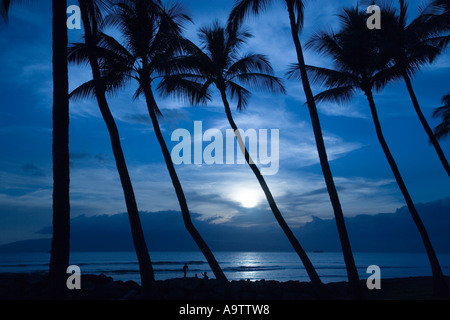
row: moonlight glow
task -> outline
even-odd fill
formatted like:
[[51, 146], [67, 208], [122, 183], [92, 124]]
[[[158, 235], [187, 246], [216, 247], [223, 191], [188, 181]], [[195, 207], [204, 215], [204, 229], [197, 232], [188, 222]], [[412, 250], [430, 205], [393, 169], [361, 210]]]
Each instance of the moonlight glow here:
[[242, 189], [237, 192], [236, 193], [233, 198], [235, 201], [239, 202], [242, 207], [247, 208], [252, 208], [256, 207], [259, 203], [261, 199], [261, 194], [255, 190], [249, 189]]

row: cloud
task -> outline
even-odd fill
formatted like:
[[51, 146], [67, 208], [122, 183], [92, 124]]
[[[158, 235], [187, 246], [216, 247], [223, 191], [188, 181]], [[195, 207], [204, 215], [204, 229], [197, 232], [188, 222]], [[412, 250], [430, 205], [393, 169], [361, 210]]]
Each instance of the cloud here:
[[[307, 121], [300, 119], [299, 115], [287, 109], [284, 103], [278, 103], [276, 109], [271, 105], [276, 101], [263, 101], [258, 98], [249, 108], [246, 112], [235, 115], [235, 121], [240, 129], [246, 130], [250, 128], [257, 129], [279, 129], [280, 133], [279, 147], [280, 153], [280, 162], [290, 166], [305, 167], [319, 163], [319, 158], [311, 124]], [[331, 132], [323, 131], [324, 138], [327, 149], [329, 160], [332, 161], [360, 148], [363, 146], [360, 142], [354, 141], [349, 142]], [[213, 123], [215, 129], [229, 128], [228, 122], [224, 119]]]
[[90, 156], [91, 155], [87, 152], [70, 152], [70, 159], [75, 160], [81, 160], [88, 159]]
[[[416, 227], [406, 207], [401, 207], [388, 213], [379, 213], [371, 215], [359, 215], [346, 218], [346, 224], [353, 252], [424, 252], [423, 245]], [[212, 251], [291, 251], [292, 248], [280, 228], [275, 224], [248, 225], [244, 226], [227, 223], [215, 225], [197, 219], [197, 214], [192, 213], [194, 224]], [[122, 213], [117, 215], [80, 216], [71, 220], [71, 251], [134, 251], [127, 215]], [[158, 212], [141, 212], [140, 216], [147, 243], [151, 251], [194, 251], [199, 249], [184, 227], [180, 211], [160, 211]], [[306, 251], [321, 250], [329, 252], [342, 252], [334, 219], [322, 219], [315, 217], [304, 225], [291, 226], [292, 230]], [[450, 220], [448, 214], [450, 198], [416, 205], [425, 224], [434, 248], [439, 253], [450, 252], [449, 237]], [[34, 241], [26, 241], [0, 246], [0, 252], [23, 252], [32, 250], [44, 252], [49, 250], [50, 242]], [[48, 224], [40, 228], [36, 228], [34, 234], [27, 239], [51, 236], [51, 228]], [[248, 216], [240, 216], [241, 222], [245, 221]]]
[[347, 105], [338, 104], [332, 103], [319, 103], [317, 106], [318, 110], [323, 114], [329, 116], [339, 116], [346, 117], [363, 119], [367, 119], [369, 117], [363, 113], [357, 108], [355, 108], [355, 104]]
[[[266, 199], [256, 179], [248, 166], [244, 165], [186, 165], [176, 166], [190, 209], [198, 213], [200, 219], [214, 223], [229, 222], [248, 211], [244, 207], [240, 195], [247, 194], [253, 198], [260, 213], [271, 215]], [[118, 174], [113, 163], [103, 165], [97, 161], [73, 167], [71, 171], [71, 206], [73, 215], [113, 214], [125, 210], [123, 194]], [[266, 180], [279, 206], [290, 220], [299, 223], [307, 221], [314, 215], [322, 217], [330, 217], [331, 213], [328, 194], [316, 191], [324, 189], [323, 176], [282, 167], [276, 176], [267, 176]], [[133, 165], [128, 167], [134, 188], [139, 209], [144, 211], [155, 210], [180, 210], [174, 189], [164, 164], [154, 164], [150, 165]], [[392, 194], [392, 182], [376, 179], [371, 180], [360, 177], [352, 178], [335, 177], [345, 210], [349, 214], [365, 213], [375, 208], [383, 211], [399, 204], [397, 197]], [[10, 193], [1, 193], [0, 203], [32, 208], [39, 206], [51, 209], [51, 179], [45, 176], [33, 175], [27, 180], [23, 176], [4, 172], [1, 176], [5, 188], [12, 190], [23, 190], [20, 194]], [[359, 203], [370, 201], [372, 205], [363, 209]], [[80, 154], [83, 159], [99, 157]], [[37, 169], [29, 166], [28, 171]], [[254, 224], [260, 223], [255, 219]]]
[[106, 154], [100, 153], [92, 154], [86, 151], [81, 152], [70, 152], [70, 163], [71, 169], [78, 167], [82, 167], [102, 165], [110, 165], [108, 166], [114, 165], [114, 160], [112, 156]]
[[6, 81], [10, 85], [11, 83], [26, 88], [26, 93], [34, 98], [34, 107], [47, 109], [51, 107], [52, 96], [51, 29], [41, 22], [48, 14], [44, 13], [41, 9], [33, 6], [35, 10], [24, 4], [20, 9], [14, 5], [11, 9], [9, 22], [7, 26], [2, 26], [0, 41], [0, 45], [3, 49], [0, 53], [0, 61], [2, 61], [2, 81]]
[[30, 175], [33, 176], [40, 177], [45, 176], [45, 174], [42, 169], [35, 165], [30, 163], [26, 164], [22, 167], [22, 168], [25, 173]]

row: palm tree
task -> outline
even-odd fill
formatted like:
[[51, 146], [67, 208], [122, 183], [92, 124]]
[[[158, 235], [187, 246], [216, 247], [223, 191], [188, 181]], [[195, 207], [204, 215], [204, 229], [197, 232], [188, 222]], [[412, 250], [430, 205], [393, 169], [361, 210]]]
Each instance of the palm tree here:
[[442, 117], [442, 123], [438, 125], [435, 129], [435, 134], [437, 139], [442, 139], [446, 137], [450, 132], [450, 94], [446, 94], [442, 99], [443, 106], [440, 107], [435, 110], [433, 114], [434, 117]]
[[[361, 297], [361, 291], [358, 273], [356, 267], [346, 227], [343, 213], [339, 198], [329, 163], [316, 104], [314, 99], [305, 65], [303, 51], [299, 36], [303, 24], [304, 16], [304, 5], [302, 0], [284, 0], [288, 13], [293, 41], [296, 49], [298, 65], [310, 115], [321, 167], [334, 213], [348, 277], [352, 292], [357, 297]], [[235, 26], [243, 21], [244, 18], [251, 12], [258, 14], [265, 9], [274, 1], [270, 0], [238, 0], [235, 5], [230, 16], [230, 24]]]
[[[49, 271], [50, 287], [50, 292], [53, 298], [63, 298], [66, 291], [66, 271], [69, 264], [70, 244], [70, 207], [69, 188], [70, 184], [69, 157], [69, 112], [67, 51], [68, 41], [66, 22], [67, 0], [55, 0], [52, 2], [53, 54], [53, 144], [52, 148], [53, 160], [53, 233]], [[3, 19], [7, 20], [8, 11], [12, 2], [11, 0], [0, 0], [0, 14]]]
[[393, 59], [405, 83], [415, 110], [423, 127], [436, 151], [442, 164], [450, 178], [450, 167], [443, 151], [440, 146], [438, 141], [426, 119], [421, 109], [412, 85], [411, 78], [424, 64], [431, 63], [444, 51], [450, 39], [449, 35], [443, 37], [443, 32], [448, 31], [448, 20], [442, 19], [442, 16], [431, 13], [437, 12], [440, 5], [435, 1], [430, 2], [428, 6], [424, 8], [419, 16], [418, 16], [408, 24], [407, 19], [408, 6], [405, 0], [399, 0], [400, 9], [398, 14], [390, 8], [384, 8], [383, 12], [382, 45], [385, 50], [390, 50]]
[[154, 280], [154, 274], [147, 246], [145, 241], [134, 192], [121, 145], [119, 133], [114, 119], [109, 107], [106, 97], [107, 84], [102, 77], [101, 71], [97, 55], [98, 32], [99, 24], [102, 24], [102, 18], [101, 9], [107, 9], [111, 5], [103, 0], [79, 0], [80, 9], [84, 27], [85, 37], [85, 44], [76, 44], [69, 50], [69, 61], [74, 62], [80, 62], [88, 60], [93, 74], [93, 79], [89, 84], [89, 86], [94, 92], [82, 90], [88, 86], [86, 85], [74, 90], [71, 96], [77, 98], [84, 97], [88, 94], [93, 93], [97, 99], [102, 116], [109, 132], [113, 153], [115, 158], [116, 164], [124, 194], [132, 235], [134, 245], [138, 260], [142, 287], [144, 296], [148, 294]]
[[67, 4], [67, 0], [55, 0], [52, 2], [53, 10], [53, 101], [53, 211], [53, 234], [49, 274], [52, 291], [58, 297], [67, 290], [65, 280], [67, 275], [66, 271], [69, 264], [70, 246], [70, 202], [69, 191], [70, 181], [69, 158], [69, 105], [68, 66], [67, 55], [68, 39], [66, 23], [67, 15], [66, 16]]
[[[306, 253], [287, 224], [280, 212], [265, 180], [257, 166], [252, 160], [234, 120], [228, 98], [237, 98], [237, 110], [241, 111], [246, 108], [251, 92], [243, 86], [248, 85], [256, 88], [281, 93], [286, 93], [281, 80], [273, 75], [273, 70], [268, 60], [264, 55], [252, 53], [245, 55], [240, 55], [240, 48], [251, 36], [250, 32], [243, 31], [240, 27], [234, 28], [223, 28], [216, 21], [212, 27], [205, 27], [200, 29], [199, 35], [201, 42], [201, 48], [191, 47], [191, 54], [180, 58], [180, 65], [192, 67], [185, 73], [175, 74], [175, 78], [180, 76], [193, 81], [198, 81], [203, 78], [204, 83], [202, 91], [205, 96], [210, 97], [209, 90], [213, 84], [220, 93], [228, 121], [236, 136], [238, 144], [243, 152], [246, 161], [258, 180], [276, 219], [303, 263], [313, 285], [322, 293], [322, 283]], [[179, 65], [175, 62], [172, 66], [176, 69]]]
[[[152, 86], [165, 70], [170, 59], [183, 41], [180, 35], [181, 31], [181, 24], [190, 19], [182, 12], [182, 8], [178, 4], [166, 9], [164, 9], [160, 1], [135, 0], [118, 2], [107, 19], [110, 24], [117, 27], [121, 31], [125, 45], [120, 44], [116, 39], [100, 32], [98, 44], [103, 75], [108, 90], [115, 90], [122, 87], [130, 80], [137, 80], [138, 88], [135, 94], [135, 98], [141, 95], [145, 97], [149, 114], [156, 136], [161, 148], [180, 206], [184, 223], [186, 228], [206, 258], [217, 280], [227, 284], [227, 279], [210, 249], [193, 224], [185, 196], [168, 148], [166, 144], [159, 125], [158, 118], [161, 114], [155, 99]], [[85, 92], [93, 91], [92, 84], [86, 83], [81, 90]]]
[[[323, 84], [329, 89], [316, 96], [317, 101], [333, 101], [337, 102], [348, 101], [360, 89], [367, 98], [370, 108], [378, 139], [406, 202], [408, 208], [421, 236], [431, 265], [435, 294], [444, 295], [449, 292], [438, 260], [424, 225], [418, 213], [384, 137], [378, 115], [373, 95], [373, 90], [379, 91], [391, 80], [399, 76], [398, 70], [388, 63], [391, 59], [389, 53], [379, 50], [377, 43], [380, 39], [380, 32], [366, 28], [366, 15], [357, 8], [345, 9], [343, 14], [339, 16], [343, 27], [339, 33], [319, 32], [308, 42], [308, 46], [332, 58], [336, 69], [323, 68], [308, 66], [308, 70], [313, 76], [313, 80]], [[297, 67], [296, 65], [290, 75], [295, 77]]]

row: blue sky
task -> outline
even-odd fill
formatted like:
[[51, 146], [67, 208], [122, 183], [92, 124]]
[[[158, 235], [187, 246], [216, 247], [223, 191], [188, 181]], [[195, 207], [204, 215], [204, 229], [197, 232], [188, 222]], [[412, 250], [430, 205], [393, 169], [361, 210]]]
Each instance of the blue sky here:
[[[51, 154], [51, 109], [52, 103], [51, 24], [50, 1], [11, 7], [9, 25], [0, 27], [0, 184], [0, 244], [35, 237], [34, 232], [51, 224], [52, 171]], [[234, 114], [236, 122], [241, 129], [280, 129], [280, 162], [278, 174], [265, 177], [283, 214], [291, 225], [300, 225], [313, 217], [332, 218], [332, 211], [321, 172], [303, 91], [300, 83], [286, 80], [287, 96], [255, 92], [246, 111]], [[359, 95], [346, 105], [318, 104], [327, 149], [345, 216], [391, 212], [405, 204], [377, 140], [365, 96]], [[71, 205], [73, 218], [79, 215], [117, 214], [125, 211], [123, 196], [105, 126], [94, 100], [71, 101], [70, 145], [71, 159]], [[404, 84], [399, 82], [388, 85], [384, 91], [375, 96], [385, 136], [415, 202], [429, 202], [450, 196], [450, 182], [426, 136], [414, 111]], [[178, 165], [177, 169], [191, 210], [200, 220], [246, 226], [275, 223], [258, 183], [248, 167], [244, 165]], [[116, 118], [140, 211], [179, 210], [178, 203], [147, 113], [144, 100], [132, 101], [133, 85], [108, 100]], [[286, 13], [280, 1], [262, 15], [248, 20], [247, 26], [255, 35], [244, 50], [268, 55], [278, 75], [283, 77], [288, 65], [296, 60]], [[221, 102], [216, 96], [207, 107], [192, 107], [179, 100], [157, 98], [164, 115], [160, 122], [170, 149], [177, 144], [169, 139], [174, 129], [183, 128], [193, 133], [194, 121], [203, 121], [203, 130], [214, 128], [222, 130], [229, 128]], [[430, 116], [449, 89], [450, 55], [448, 50], [440, 59], [417, 75], [413, 84], [425, 115], [433, 127], [439, 122]], [[316, 30], [335, 27], [340, 8], [356, 4], [355, 0], [335, 1], [311, 1], [307, 2], [302, 40], [307, 40]], [[228, 0], [200, 1], [182, 1], [195, 23], [186, 26], [186, 36], [196, 42], [196, 30], [218, 19], [224, 22], [233, 2]], [[71, 65], [69, 77], [71, 90], [91, 77], [88, 68]], [[311, 65], [329, 66], [329, 62], [313, 52], [305, 51], [306, 62]], [[69, 36], [71, 42], [79, 40], [83, 32], [70, 29]], [[415, 16], [420, 0], [409, 1], [411, 16]], [[254, 199], [255, 208], [245, 208], [242, 196]], [[449, 158], [450, 139], [440, 142], [444, 151]], [[320, 88], [313, 86], [313, 93], [320, 93]]]

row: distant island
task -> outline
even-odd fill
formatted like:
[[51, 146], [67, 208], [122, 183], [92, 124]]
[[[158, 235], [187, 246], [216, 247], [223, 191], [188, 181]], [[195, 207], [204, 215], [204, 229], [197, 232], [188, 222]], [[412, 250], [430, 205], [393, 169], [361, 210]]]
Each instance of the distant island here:
[[[358, 215], [346, 219], [353, 250], [357, 252], [424, 252], [420, 237], [406, 207], [401, 207], [394, 213], [381, 213], [374, 215]], [[72, 219], [71, 226], [71, 250], [76, 251], [133, 251], [132, 241], [126, 214], [87, 216], [83, 215]], [[209, 242], [213, 251], [290, 251], [291, 248], [280, 229], [272, 226], [237, 227], [230, 224], [210, 224], [196, 219], [195, 224]], [[150, 251], [197, 251], [197, 247], [185, 229], [179, 211], [163, 211], [161, 212], [141, 212], [143, 227]], [[423, 204], [416, 204], [437, 252], [450, 253], [450, 198]], [[334, 219], [327, 220], [314, 217], [312, 221], [293, 229], [306, 250], [313, 252], [332, 252], [341, 251]], [[13, 252], [47, 252], [50, 248], [51, 226], [37, 231], [36, 235], [41, 239], [32, 239], [0, 245], [0, 253]]]

